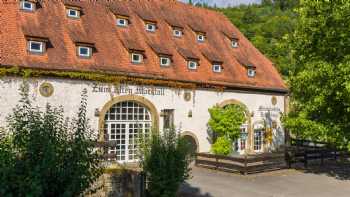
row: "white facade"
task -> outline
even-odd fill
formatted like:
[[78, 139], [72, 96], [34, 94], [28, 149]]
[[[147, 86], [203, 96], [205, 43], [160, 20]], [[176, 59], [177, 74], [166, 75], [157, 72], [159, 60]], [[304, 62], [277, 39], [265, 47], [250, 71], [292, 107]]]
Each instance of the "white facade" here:
[[[145, 98], [152, 103], [158, 112], [159, 124], [159, 128], [163, 128], [163, 119], [159, 115], [163, 109], [174, 109], [174, 122], [177, 129], [182, 132], [192, 133], [197, 139], [199, 152], [209, 152], [211, 145], [208, 126], [207, 124], [210, 117], [208, 109], [227, 100], [236, 100], [244, 104], [252, 115], [250, 127], [258, 129], [263, 123], [272, 124], [274, 121], [272, 148], [284, 143], [284, 133], [280, 121], [281, 114], [284, 113], [285, 100], [283, 94], [269, 94], [265, 93], [230, 91], [220, 92], [213, 90], [206, 90], [202, 89], [192, 90], [184, 90], [162, 87], [139, 86], [131, 85], [127, 86], [123, 85], [119, 86], [111, 85], [88, 81], [50, 78], [33, 78], [29, 79], [30, 89], [30, 94], [35, 106], [44, 107], [47, 102], [55, 106], [63, 106], [66, 117], [74, 117], [80, 104], [82, 90], [86, 89], [88, 93], [88, 117], [90, 120], [90, 124], [97, 132], [99, 127], [99, 116], [96, 115], [96, 111], [100, 111], [112, 99], [121, 95], [135, 94]], [[0, 79], [0, 127], [6, 127], [6, 118], [18, 102], [20, 98], [19, 89], [24, 79], [17, 77], [4, 77]], [[52, 95], [48, 97], [43, 97], [39, 91], [40, 85], [45, 82], [52, 84], [54, 91]], [[187, 102], [184, 96], [184, 92], [189, 92], [191, 96]], [[143, 93], [139, 92], [142, 87]], [[192, 113], [192, 118], [188, 115]], [[272, 102], [273, 99], [278, 102]]]

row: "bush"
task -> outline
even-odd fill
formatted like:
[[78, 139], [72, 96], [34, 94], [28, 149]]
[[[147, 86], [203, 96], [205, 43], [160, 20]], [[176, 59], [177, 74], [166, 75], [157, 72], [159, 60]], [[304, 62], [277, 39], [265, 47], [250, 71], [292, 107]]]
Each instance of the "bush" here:
[[172, 129], [164, 132], [163, 135], [157, 134], [152, 135], [151, 139], [147, 140], [142, 149], [141, 160], [140, 164], [149, 182], [148, 188], [149, 196], [154, 197], [175, 197], [180, 186], [185, 180], [189, 178], [190, 169], [189, 165], [191, 161], [190, 148], [189, 144]]
[[24, 84], [21, 89], [22, 98], [12, 113], [8, 118], [8, 125], [9, 131], [7, 135], [0, 140], [0, 196], [34, 196], [38, 197], [45, 196], [77, 196], [82, 193], [101, 175], [102, 171], [99, 165], [99, 156], [94, 151], [94, 145], [91, 140], [92, 132], [88, 126], [88, 121], [86, 117], [86, 90], [83, 94], [80, 108], [76, 118], [70, 122], [63, 117], [63, 108], [55, 108], [47, 104], [45, 112], [33, 107], [28, 97], [28, 85]]
[[232, 141], [226, 137], [224, 136], [220, 136], [222, 137], [218, 137], [216, 141], [212, 146], [212, 152], [217, 155], [229, 155], [231, 153], [232, 149]]

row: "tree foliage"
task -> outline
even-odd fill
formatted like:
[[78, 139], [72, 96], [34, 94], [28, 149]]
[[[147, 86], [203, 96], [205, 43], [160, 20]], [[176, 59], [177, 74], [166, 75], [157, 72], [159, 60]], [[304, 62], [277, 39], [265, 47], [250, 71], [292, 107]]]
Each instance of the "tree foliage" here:
[[140, 164], [143, 170], [146, 174], [147, 179], [149, 182], [148, 186], [149, 196], [152, 197], [175, 197], [180, 185], [187, 179], [189, 178], [190, 169], [189, 165], [192, 159], [190, 146], [184, 138], [178, 135], [174, 128], [166, 131], [161, 134], [155, 131], [150, 140], [146, 138], [142, 150], [141, 148]]
[[287, 41], [286, 43], [287, 35], [292, 34], [295, 30], [297, 14], [294, 10], [298, 5], [299, 0], [264, 0], [261, 5], [243, 5], [239, 7], [227, 8], [218, 10], [227, 16], [254, 45], [275, 64], [277, 68], [284, 76], [288, 77], [292, 59], [292, 54]]
[[350, 134], [350, 58], [350, 2], [339, 0], [329, 1], [303, 0], [298, 11], [299, 15], [297, 27], [290, 42], [292, 48], [295, 65], [291, 76], [289, 80], [290, 87], [292, 94], [292, 112], [285, 119], [285, 126], [300, 137], [334, 143], [343, 148], [349, 146]]
[[100, 175], [102, 171], [99, 165], [98, 155], [93, 150], [94, 146], [91, 141], [92, 133], [88, 126], [88, 121], [86, 118], [86, 92], [82, 96], [82, 100], [77, 117], [71, 121], [71, 125], [64, 117], [62, 108], [55, 108], [48, 103], [44, 112], [32, 106], [31, 102], [28, 95], [28, 85], [24, 84], [21, 90], [22, 97], [19, 103], [8, 118], [8, 122], [9, 134], [2, 138], [0, 142], [0, 196], [78, 196], [88, 188]]
[[231, 151], [231, 146], [227, 146], [227, 142], [233, 143], [232, 142], [240, 137], [240, 128], [242, 124], [246, 122], [246, 116], [244, 107], [236, 104], [232, 104], [224, 107], [215, 106], [209, 109], [210, 119], [208, 123], [210, 127], [217, 136], [219, 136], [218, 140], [215, 141], [212, 151], [218, 154], [228, 155]]

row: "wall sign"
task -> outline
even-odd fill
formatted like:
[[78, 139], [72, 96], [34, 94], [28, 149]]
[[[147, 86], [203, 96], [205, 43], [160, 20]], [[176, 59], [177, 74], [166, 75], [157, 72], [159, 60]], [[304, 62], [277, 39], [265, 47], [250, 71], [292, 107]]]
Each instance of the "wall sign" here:
[[53, 85], [50, 83], [45, 82], [41, 84], [39, 88], [39, 91], [41, 95], [45, 97], [49, 97], [53, 94], [54, 90]]
[[110, 93], [121, 94], [125, 94], [148, 95], [153, 95], [164, 96], [165, 94], [165, 89], [161, 87], [140, 86], [136, 86], [120, 85], [117, 86], [113, 85], [109, 85], [94, 83], [92, 87], [92, 92], [95, 93]]

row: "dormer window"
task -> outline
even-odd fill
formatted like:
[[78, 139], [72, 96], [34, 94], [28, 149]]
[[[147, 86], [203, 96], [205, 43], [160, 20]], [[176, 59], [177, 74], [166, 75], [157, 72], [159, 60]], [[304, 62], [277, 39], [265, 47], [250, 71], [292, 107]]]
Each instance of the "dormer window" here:
[[20, 2], [20, 7], [22, 10], [29, 11], [34, 11], [35, 9], [35, 4], [33, 2], [24, 0]]
[[183, 33], [182, 30], [174, 28], [173, 31], [173, 35], [176, 37], [182, 37]]
[[212, 66], [213, 72], [218, 73], [220, 73], [222, 71], [222, 67], [221, 64], [213, 64]]
[[247, 73], [248, 77], [252, 77], [251, 78], [255, 77], [256, 73], [256, 70], [252, 68], [248, 68], [247, 71]]
[[197, 41], [200, 42], [204, 42], [205, 40], [205, 35], [201, 33], [198, 33], [197, 36]]
[[256, 67], [254, 65], [250, 64], [248, 64], [247, 66], [246, 64], [247, 72], [248, 77], [251, 77], [252, 78], [256, 76]]
[[78, 46], [77, 48], [78, 56], [81, 58], [91, 58], [92, 54], [92, 48], [87, 46]]
[[198, 62], [193, 60], [189, 60], [188, 63], [188, 69], [192, 70], [196, 70], [198, 66]]
[[143, 54], [135, 52], [131, 53], [131, 62], [135, 64], [139, 64], [143, 62]]
[[163, 67], [167, 67], [171, 65], [171, 59], [168, 57], [160, 57], [160, 65]]
[[237, 39], [233, 39], [232, 38], [231, 43], [232, 48], [238, 48], [239, 44], [238, 46], [238, 40]]
[[67, 8], [67, 16], [71, 18], [76, 18], [74, 19], [80, 18], [80, 10], [76, 8]]
[[129, 24], [129, 18], [126, 16], [117, 16], [117, 25], [120, 27], [127, 27]]
[[31, 53], [37, 54], [41, 54], [45, 52], [46, 44], [46, 43], [42, 41], [38, 41], [30, 40], [28, 42], [28, 51]]
[[147, 31], [151, 32], [155, 32], [157, 27], [156, 28], [156, 24], [154, 23], [146, 23], [145, 27]]

